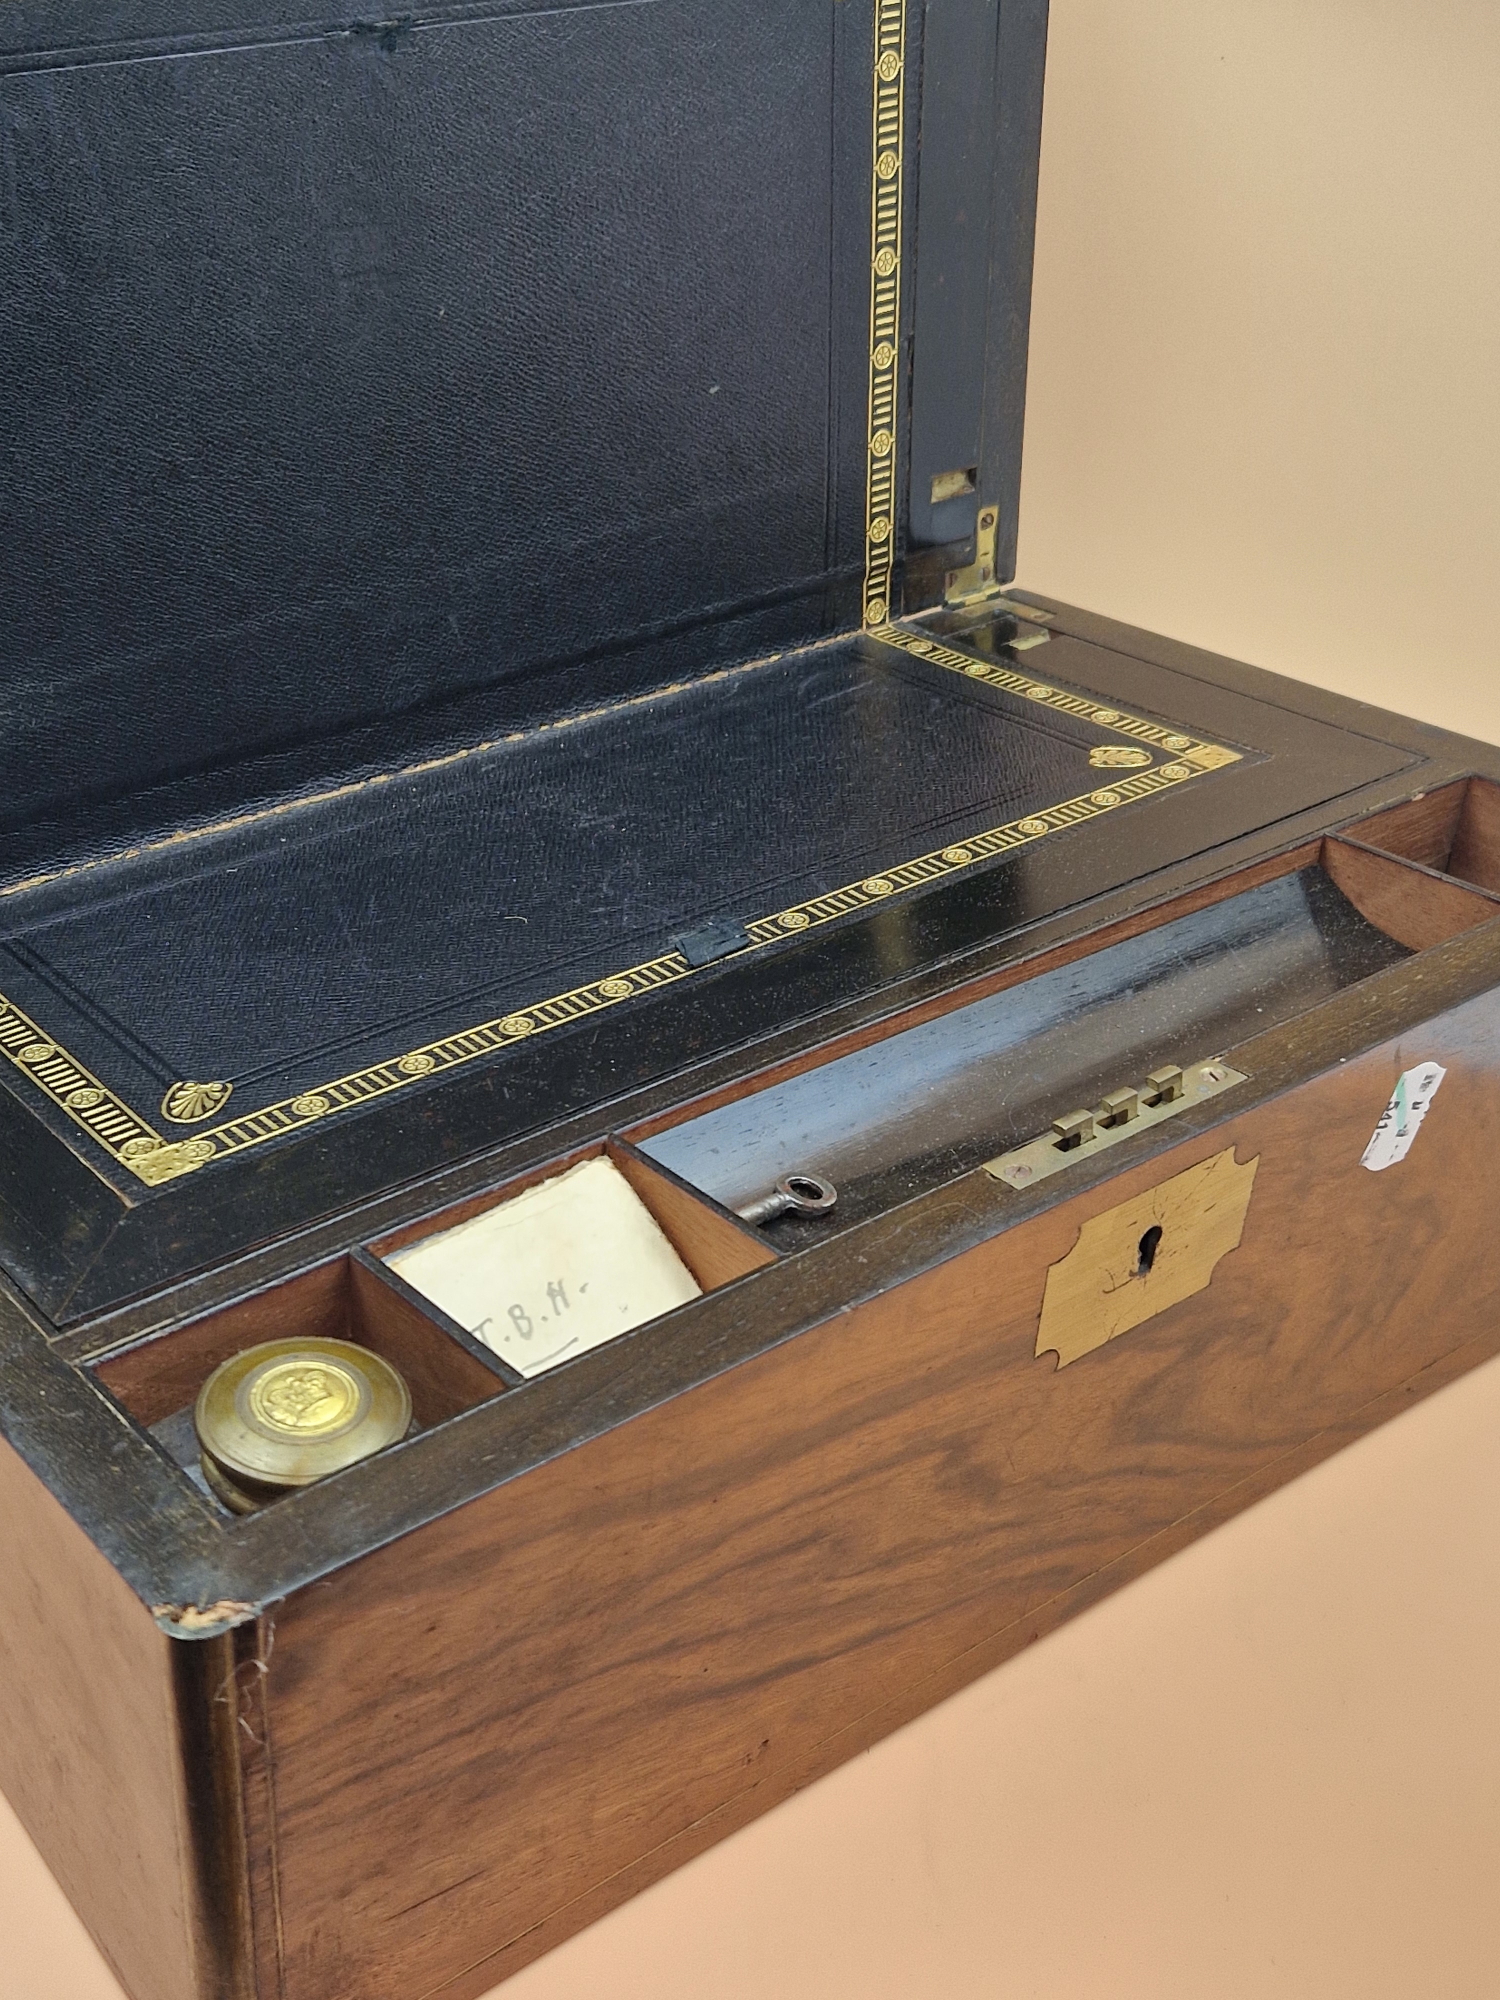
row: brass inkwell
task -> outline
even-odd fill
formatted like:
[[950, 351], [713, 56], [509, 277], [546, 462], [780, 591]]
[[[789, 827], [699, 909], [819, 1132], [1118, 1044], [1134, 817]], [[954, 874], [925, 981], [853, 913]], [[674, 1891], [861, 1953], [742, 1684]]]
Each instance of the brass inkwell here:
[[194, 1415], [204, 1478], [216, 1496], [234, 1512], [244, 1514], [376, 1454], [406, 1435], [412, 1420], [411, 1398], [405, 1382], [393, 1367], [368, 1349], [335, 1339], [285, 1340], [262, 1343], [228, 1359], [208, 1378], [197, 1398]]

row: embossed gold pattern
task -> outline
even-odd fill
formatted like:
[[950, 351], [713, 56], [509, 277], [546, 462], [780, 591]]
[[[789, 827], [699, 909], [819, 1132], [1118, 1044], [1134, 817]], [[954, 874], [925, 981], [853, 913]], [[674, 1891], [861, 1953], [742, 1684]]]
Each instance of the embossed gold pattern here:
[[[1089, 751], [1089, 764], [1096, 769], [1120, 769], [1143, 768], [1149, 765], [1152, 761], [1150, 752], [1132, 745], [1098, 745]], [[1116, 712], [1109, 711], [1112, 718]]]
[[231, 1096], [232, 1084], [222, 1081], [207, 1082], [183, 1081], [172, 1085], [164, 1095], [161, 1108], [164, 1116], [174, 1123], [197, 1123], [221, 1110]]
[[874, 0], [874, 53], [872, 141], [869, 447], [867, 454], [866, 537], [863, 623], [869, 628], [883, 625], [890, 614], [897, 490], [898, 359], [900, 340], [906, 13], [905, 0]]
[[257, 1424], [275, 1436], [298, 1438], [325, 1438], [338, 1433], [359, 1417], [365, 1400], [360, 1384], [350, 1371], [324, 1360], [301, 1358], [275, 1364], [248, 1379], [243, 1391], [247, 1413]]
[[213, 1490], [236, 1512], [248, 1512], [278, 1494], [303, 1487], [385, 1449], [408, 1433], [412, 1415], [411, 1393], [399, 1372], [375, 1353], [339, 1339], [283, 1339], [250, 1347], [222, 1362], [200, 1389], [193, 1411], [202, 1467]]
[[[70, 1056], [45, 1039], [34, 1022], [12, 1002], [0, 994], [0, 1051], [70, 1119], [118, 1161], [125, 1161], [125, 1149], [141, 1139], [159, 1147], [162, 1141], [150, 1126]], [[34, 1060], [22, 1053], [42, 1046], [52, 1053]], [[141, 1171], [131, 1159], [132, 1171]]]

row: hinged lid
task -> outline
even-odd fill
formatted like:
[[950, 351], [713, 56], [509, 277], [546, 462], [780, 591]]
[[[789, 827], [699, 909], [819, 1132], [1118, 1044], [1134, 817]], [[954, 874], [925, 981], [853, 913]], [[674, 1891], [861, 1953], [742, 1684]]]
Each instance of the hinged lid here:
[[453, 704], [546, 675], [562, 707], [851, 627], [880, 620], [900, 605], [906, 555], [919, 554], [918, 595], [972, 554], [977, 504], [999, 508], [1001, 568], [1013, 546], [1045, 0], [567, 0], [555, 7], [442, 3], [380, 24], [340, 17], [310, 25], [272, 0], [148, 0], [144, 7], [16, 0], [0, 16], [0, 282], [7, 305], [0, 600], [0, 876], [15, 876], [381, 753], [348, 732], [439, 734]]
[[[1013, 551], [1046, 0], [561, 0], [450, 0], [382, 22], [300, 16], [273, 0], [14, 0], [0, 15], [0, 253], [10, 390], [0, 422], [0, 1215], [0, 1260], [54, 1316], [74, 1318], [476, 1146], [597, 1101], [622, 1070], [607, 1048], [474, 1080], [459, 1123], [426, 1113], [416, 1144], [406, 1098], [546, 1027], [646, 996], [725, 954], [757, 951], [926, 882], [921, 850], [1075, 791], [1093, 736], [1049, 734], [1020, 702], [985, 710], [953, 674], [857, 641], [973, 563], [980, 507], [994, 576]], [[780, 975], [765, 1013], [736, 1000], [713, 1026], [630, 1025], [634, 1081], [816, 1007], [815, 988]], [[357, 1152], [321, 1145], [319, 1119], [388, 1102]], [[677, 819], [718, 792], [735, 807], [684, 840]], [[869, 990], [853, 960], [828, 992]]]

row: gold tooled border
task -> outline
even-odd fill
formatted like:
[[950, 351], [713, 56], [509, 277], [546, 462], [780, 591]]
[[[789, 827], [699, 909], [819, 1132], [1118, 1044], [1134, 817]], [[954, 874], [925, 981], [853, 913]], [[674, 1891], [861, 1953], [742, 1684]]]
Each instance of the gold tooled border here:
[[69, 1119], [121, 1161], [130, 1162], [136, 1155], [154, 1151], [162, 1142], [153, 1128], [66, 1051], [50, 1039], [34, 1021], [5, 997], [0, 995], [0, 1049], [24, 1075], [65, 1112]]
[[[26, 1078], [138, 1179], [153, 1186], [372, 1101], [687, 978], [697, 969], [675, 950], [422, 1046], [264, 1108], [238, 1116], [184, 1141], [169, 1142], [57, 1044], [24, 1012], [0, 994], [0, 1049]], [[1125, 775], [1028, 816], [1015, 819], [748, 923], [741, 956], [939, 881], [1129, 804], [1178, 787], [1240, 759], [1241, 752], [1176, 731], [990, 660], [976, 658], [915, 631], [886, 623], [870, 637], [943, 668], [1100, 727], [1161, 753], [1167, 760]]]
[[[1239, 760], [1240, 753], [1164, 727], [990, 660], [979, 659], [890, 621], [896, 514], [906, 0], [874, 0], [874, 42], [869, 399], [863, 621], [872, 638], [929, 662], [1110, 730], [1163, 753], [1169, 760], [749, 923], [740, 956], [919, 888]], [[168, 1141], [56, 1043], [23, 1011], [0, 994], [0, 1052], [67, 1117], [140, 1181], [153, 1186], [255, 1147], [688, 977], [695, 970], [681, 953], [671, 952], [451, 1035], [262, 1109], [234, 1117], [187, 1140]]]
[[889, 619], [895, 544], [902, 234], [906, 0], [875, 0], [873, 86], [869, 383], [863, 620], [867, 627], [882, 627]]

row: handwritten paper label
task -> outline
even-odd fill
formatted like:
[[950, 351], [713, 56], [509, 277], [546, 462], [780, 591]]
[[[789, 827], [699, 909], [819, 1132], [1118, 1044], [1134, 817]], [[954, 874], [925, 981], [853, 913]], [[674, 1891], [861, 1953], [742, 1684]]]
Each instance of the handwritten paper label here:
[[700, 1295], [701, 1290], [644, 1204], [610, 1160], [596, 1157], [453, 1228], [392, 1255], [387, 1261], [405, 1280], [526, 1377], [535, 1376]]
[[1402, 1073], [1391, 1098], [1362, 1157], [1361, 1163], [1372, 1172], [1382, 1171], [1404, 1159], [1446, 1074], [1445, 1068], [1435, 1062], [1428, 1062]]

